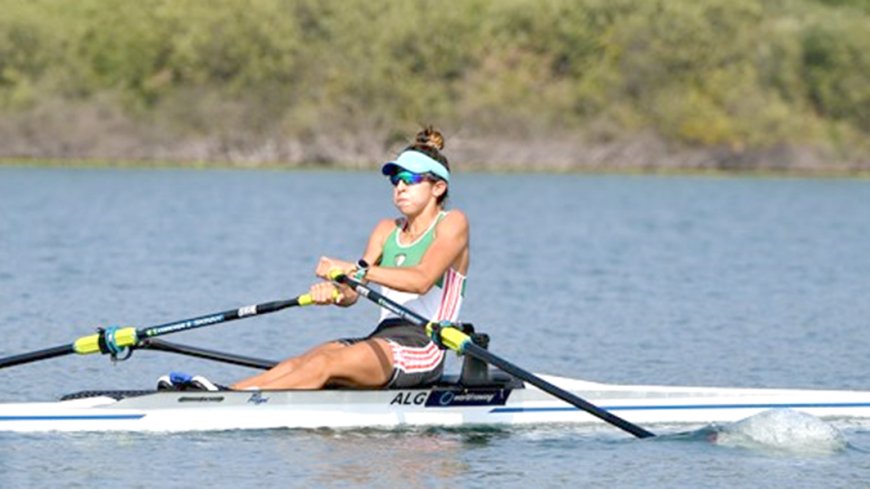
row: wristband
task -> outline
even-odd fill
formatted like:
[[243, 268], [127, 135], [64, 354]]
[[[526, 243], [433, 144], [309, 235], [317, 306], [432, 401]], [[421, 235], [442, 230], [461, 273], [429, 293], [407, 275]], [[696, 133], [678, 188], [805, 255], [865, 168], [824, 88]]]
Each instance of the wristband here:
[[364, 259], [360, 259], [357, 263], [357, 270], [354, 274], [354, 278], [358, 281], [363, 281], [369, 269], [369, 265]]

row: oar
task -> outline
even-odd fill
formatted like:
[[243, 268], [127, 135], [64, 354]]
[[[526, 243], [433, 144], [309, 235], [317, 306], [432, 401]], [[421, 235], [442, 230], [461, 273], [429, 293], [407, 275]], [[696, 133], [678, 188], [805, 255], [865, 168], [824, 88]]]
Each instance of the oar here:
[[653, 433], [623, 419], [529, 372], [473, 343], [470, 337], [455, 327], [443, 327], [387, 298], [358, 281], [343, 274], [330, 275], [334, 281], [348, 285], [358, 293], [409, 322], [426, 328], [427, 333], [431, 336], [433, 332], [439, 334], [443, 345], [461, 354], [467, 354], [494, 366], [590, 414], [639, 438], [655, 437]]
[[189, 356], [236, 365], [265, 370], [271, 369], [279, 363], [276, 361], [268, 360], [212, 350], [188, 345], [183, 345], [155, 338], [151, 338], [140, 341], [135, 347], [137, 349], [160, 351]]
[[273, 301], [179, 321], [138, 329], [134, 327], [108, 328], [97, 333], [79, 338], [72, 343], [55, 347], [7, 357], [0, 359], [0, 369], [8, 367], [71, 354], [86, 354], [99, 353], [117, 355], [125, 348], [136, 346], [140, 341], [150, 338], [203, 327], [248, 317], [270, 313], [294, 306], [305, 306], [313, 303], [310, 294], [304, 294], [292, 299]]

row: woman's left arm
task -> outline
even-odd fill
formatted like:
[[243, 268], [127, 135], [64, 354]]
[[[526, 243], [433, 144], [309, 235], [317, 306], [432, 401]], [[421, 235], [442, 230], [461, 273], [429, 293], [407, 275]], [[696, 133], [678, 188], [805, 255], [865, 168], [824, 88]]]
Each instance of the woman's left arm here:
[[425, 294], [460, 257], [467, 248], [469, 241], [469, 224], [466, 216], [458, 210], [451, 210], [437, 226], [434, 240], [422, 258], [419, 264], [409, 267], [388, 267], [376, 266], [370, 267], [364, 279], [401, 291], [419, 294]]

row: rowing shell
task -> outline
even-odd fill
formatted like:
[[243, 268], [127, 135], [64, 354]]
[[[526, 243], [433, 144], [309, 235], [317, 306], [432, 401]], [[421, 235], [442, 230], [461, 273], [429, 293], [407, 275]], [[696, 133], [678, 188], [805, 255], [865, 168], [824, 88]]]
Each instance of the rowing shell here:
[[[388, 390], [370, 390], [171, 392], [139, 391], [108, 391], [78, 394], [56, 402], [0, 404], [0, 431], [192, 431], [291, 428], [389, 428], [417, 426], [499, 426], [569, 423], [585, 424], [602, 423], [598, 419], [535, 388], [515, 381], [509, 385], [466, 388], [448, 384], [426, 389]], [[553, 376], [541, 376], [546, 380], [632, 422], [642, 424], [687, 424], [735, 421], [768, 409], [789, 408], [824, 418], [849, 418], [870, 420], [870, 392], [611, 385]]]

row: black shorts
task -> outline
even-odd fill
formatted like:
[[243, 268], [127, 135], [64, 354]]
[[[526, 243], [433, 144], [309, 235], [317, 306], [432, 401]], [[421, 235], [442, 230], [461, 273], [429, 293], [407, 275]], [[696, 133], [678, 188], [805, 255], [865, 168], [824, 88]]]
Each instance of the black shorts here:
[[425, 333], [424, 328], [398, 318], [388, 318], [381, 322], [375, 330], [366, 337], [341, 339], [336, 341], [343, 344], [350, 345], [363, 341], [378, 338], [385, 340], [391, 347], [393, 360], [391, 376], [386, 388], [401, 388], [424, 387], [435, 383], [441, 378], [444, 366], [445, 352], [438, 347]]

